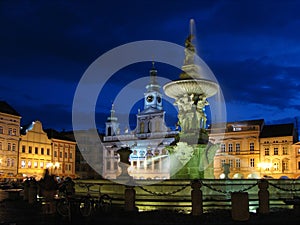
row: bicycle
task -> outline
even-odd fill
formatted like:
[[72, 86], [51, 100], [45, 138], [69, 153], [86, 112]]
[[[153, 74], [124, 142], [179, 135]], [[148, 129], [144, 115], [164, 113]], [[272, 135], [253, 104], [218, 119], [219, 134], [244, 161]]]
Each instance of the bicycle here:
[[86, 217], [91, 215], [93, 211], [94, 212], [95, 212], [99, 209], [101, 209], [101, 211], [106, 212], [106, 213], [110, 211], [111, 207], [112, 200], [110, 196], [106, 194], [101, 195], [101, 185], [99, 185], [98, 194], [98, 198], [93, 197], [91, 194], [90, 187], [94, 185], [95, 184], [83, 184], [87, 189], [87, 195], [82, 198], [81, 198], [79, 206], [80, 212], [82, 216]]

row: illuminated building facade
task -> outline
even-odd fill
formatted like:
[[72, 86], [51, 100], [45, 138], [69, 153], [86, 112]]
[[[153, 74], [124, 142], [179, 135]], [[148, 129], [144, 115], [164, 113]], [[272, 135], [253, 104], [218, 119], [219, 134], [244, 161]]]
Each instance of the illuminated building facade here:
[[297, 139], [297, 135], [293, 123], [289, 124], [269, 125], [264, 126], [260, 135], [260, 158], [261, 160], [259, 165], [260, 169], [261, 175], [262, 176], [277, 178], [297, 178], [300, 174], [300, 170], [297, 171], [297, 155], [293, 146]]
[[225, 134], [222, 134], [223, 130], [210, 135], [210, 141], [219, 144], [219, 148], [214, 159], [214, 174], [215, 178], [225, 178], [225, 173], [224, 172], [226, 165], [229, 169], [228, 177], [233, 179], [244, 178], [259, 178], [263, 177], [272, 178], [298, 178], [300, 175], [300, 152], [299, 154], [300, 145], [296, 144], [297, 138], [297, 133], [293, 124], [265, 125], [263, 120], [252, 120], [248, 121], [240, 121], [226, 124]]
[[48, 129], [44, 131], [48, 134], [48, 137], [51, 141], [52, 148], [52, 158], [50, 166], [49, 167], [51, 173], [51, 170], [53, 174], [63, 177], [75, 177], [75, 171], [76, 149], [76, 142], [64, 135], [64, 132], [58, 132], [52, 129]]
[[18, 154], [18, 145], [20, 134], [20, 123], [21, 117], [19, 113], [7, 103], [4, 101], [0, 101], [0, 177], [13, 176], [17, 174]]
[[214, 126], [214, 130], [215, 129], [209, 137], [210, 142], [220, 145], [218, 149], [214, 158], [214, 177], [218, 179], [219, 178], [225, 178], [224, 167], [227, 166], [229, 167], [229, 178], [259, 178], [260, 174], [257, 169], [258, 164], [260, 161], [260, 145], [259, 136], [265, 120], [252, 120], [248, 121], [230, 122], [226, 124], [224, 133], [224, 125], [220, 123], [221, 127], [218, 133], [218, 126]]
[[170, 130], [165, 124], [165, 112], [162, 105], [162, 96], [159, 85], [156, 80], [157, 71], [154, 67], [150, 71], [150, 82], [146, 87], [146, 91], [144, 94], [144, 110], [137, 113], [137, 127], [130, 133], [126, 130], [122, 135], [120, 132], [118, 118], [116, 117], [114, 108], [111, 109], [111, 114], [106, 123], [106, 132], [103, 141], [105, 147], [103, 153], [103, 167], [102, 169], [104, 178], [114, 179], [121, 173], [119, 165], [118, 167], [119, 157], [116, 151], [123, 147], [130, 147], [132, 153], [130, 156], [130, 166], [128, 170], [129, 174], [136, 179], [166, 179], [170, 178], [169, 161], [168, 153], [165, 149], [165, 146], [169, 146], [174, 140], [175, 135], [179, 132]]
[[35, 121], [27, 125], [22, 127], [21, 132], [19, 147], [19, 162], [18, 169], [19, 173], [21, 173], [25, 176], [33, 176], [38, 178], [42, 177], [46, 168], [49, 168], [52, 162], [51, 142], [48, 138], [47, 133], [43, 131], [42, 124], [40, 121]]

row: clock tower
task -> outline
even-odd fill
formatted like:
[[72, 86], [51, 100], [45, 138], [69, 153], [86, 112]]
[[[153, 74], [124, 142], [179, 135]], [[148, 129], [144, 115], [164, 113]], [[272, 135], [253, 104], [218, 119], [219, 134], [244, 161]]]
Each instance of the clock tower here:
[[150, 71], [150, 83], [146, 86], [146, 90], [147, 90], [144, 95], [145, 95], [144, 100], [144, 108], [145, 110], [149, 108], [160, 110], [162, 110], [162, 95], [160, 91], [161, 86], [158, 84], [156, 79], [157, 75], [157, 71], [154, 66], [154, 62], [152, 62], [152, 67]]
[[167, 131], [168, 129], [165, 124], [165, 112], [162, 106], [162, 94], [160, 90], [161, 87], [156, 80], [157, 76], [157, 71], [154, 66], [154, 62], [152, 62], [152, 67], [150, 70], [150, 81], [148, 85], [146, 85], [146, 91], [144, 94], [144, 110], [137, 114], [137, 126], [135, 130], [137, 137], [142, 138], [148, 138], [154, 133], [159, 133]]

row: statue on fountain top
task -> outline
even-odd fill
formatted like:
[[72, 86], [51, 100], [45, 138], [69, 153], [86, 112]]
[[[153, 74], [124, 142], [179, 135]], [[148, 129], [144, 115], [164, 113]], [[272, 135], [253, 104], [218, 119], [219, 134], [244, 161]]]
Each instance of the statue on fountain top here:
[[184, 65], [186, 65], [193, 64], [194, 62], [194, 57], [196, 50], [196, 49], [193, 43], [192, 42], [193, 37], [194, 39], [194, 35], [190, 34], [187, 38], [185, 42], [185, 56]]

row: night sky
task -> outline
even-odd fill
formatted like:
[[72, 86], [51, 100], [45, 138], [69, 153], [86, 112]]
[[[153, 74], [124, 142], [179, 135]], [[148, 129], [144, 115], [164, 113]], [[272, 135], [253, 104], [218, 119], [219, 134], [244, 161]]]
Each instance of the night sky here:
[[[222, 89], [227, 109], [227, 121], [258, 119], [264, 118], [267, 124], [286, 123], [294, 122], [300, 115], [300, 1], [273, 0], [229, 1], [180, 1], [168, 0], [122, 1], [42, 1], [24, 1], [2, 0], [0, 4], [0, 100], [5, 100], [22, 115], [22, 125], [39, 119], [45, 128], [50, 128], [72, 130], [72, 109], [73, 97], [79, 80], [91, 63], [104, 53], [120, 45], [135, 41], [146, 40], [161, 40], [183, 45], [189, 31], [189, 21], [192, 17], [196, 23], [196, 31], [199, 56], [203, 59], [213, 72]], [[106, 86], [105, 92], [96, 107], [97, 126], [102, 130], [112, 102], [122, 87], [135, 79], [149, 75], [151, 62], [128, 66], [114, 76]], [[158, 63], [156, 67], [160, 76], [165, 76], [169, 79], [177, 79], [179, 74], [167, 66]], [[171, 103], [165, 101], [166, 111], [176, 112]], [[174, 126], [175, 115], [166, 120], [169, 126]], [[133, 108], [132, 113], [139, 107], [140, 101]]]

